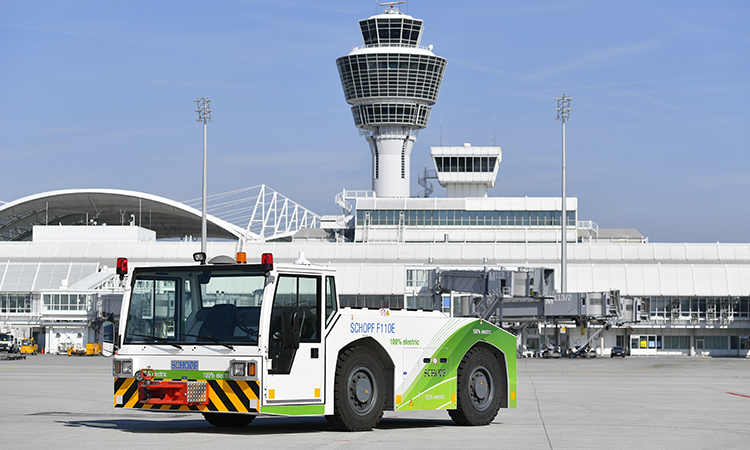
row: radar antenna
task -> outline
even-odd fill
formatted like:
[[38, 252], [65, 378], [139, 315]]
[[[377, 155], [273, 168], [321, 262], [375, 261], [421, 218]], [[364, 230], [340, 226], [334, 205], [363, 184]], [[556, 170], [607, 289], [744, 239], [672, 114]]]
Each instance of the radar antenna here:
[[[403, 1], [396, 1], [392, 2], [389, 2], [379, 3], [379, 6], [390, 6], [390, 12], [400, 12], [400, 11], [399, 7], [394, 9], [394, 5], [399, 4], [404, 4], [407, 2]], [[383, 12], [389, 12], [389, 10], [387, 10]]]

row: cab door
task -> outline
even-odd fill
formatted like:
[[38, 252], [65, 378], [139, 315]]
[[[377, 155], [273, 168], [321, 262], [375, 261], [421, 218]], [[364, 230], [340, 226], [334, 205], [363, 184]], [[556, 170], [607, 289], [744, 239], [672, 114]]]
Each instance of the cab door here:
[[325, 318], [321, 306], [321, 289], [322, 281], [320, 276], [280, 274], [276, 286], [267, 337], [268, 359], [263, 387], [264, 405], [285, 404], [314, 404], [323, 402], [324, 376], [324, 350], [321, 340], [322, 322]]

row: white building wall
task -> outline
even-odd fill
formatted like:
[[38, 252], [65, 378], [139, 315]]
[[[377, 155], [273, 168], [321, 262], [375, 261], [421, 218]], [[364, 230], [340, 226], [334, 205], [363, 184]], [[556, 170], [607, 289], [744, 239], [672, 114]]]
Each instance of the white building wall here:
[[[568, 283], [572, 292], [605, 291], [618, 288], [624, 296], [750, 297], [750, 244], [681, 244], [659, 243], [631, 244], [585, 243], [569, 245]], [[338, 270], [339, 293], [343, 295], [404, 295], [412, 293], [405, 285], [406, 268], [463, 267], [480, 268], [486, 266], [559, 268], [559, 244], [518, 243], [510, 244], [465, 243], [339, 243], [309, 240], [294, 242], [246, 243], [243, 248], [251, 263], [265, 252], [273, 253], [276, 262], [293, 262], [302, 250], [312, 263], [335, 266]], [[200, 242], [161, 242], [89, 243], [76, 247], [61, 243], [0, 243], [0, 260], [5, 266], [0, 273], [7, 274], [9, 265], [20, 264], [28, 265], [34, 274], [40, 273], [40, 261], [79, 267], [113, 267], [118, 256], [128, 257], [131, 268], [141, 265], [162, 265], [193, 264], [192, 254], [200, 249]], [[695, 336], [708, 333], [745, 336], [750, 333], [750, 319], [742, 319], [723, 327], [702, 322], [680, 326], [655, 323], [643, 323], [633, 326], [633, 335], [661, 335], [679, 333], [690, 333], [691, 349], [695, 350]], [[67, 339], [84, 344], [95, 338], [86, 326], [62, 327], [49, 324], [47, 328], [46, 350], [53, 351]], [[233, 255], [239, 246], [232, 242], [208, 242], [209, 257], [221, 254]], [[603, 353], [607, 356], [617, 334], [623, 332], [622, 327], [605, 332]], [[42, 319], [37, 313], [25, 318], [24, 327], [37, 327]], [[738, 350], [709, 350], [710, 355], [735, 355], [743, 353]], [[684, 354], [684, 350], [657, 349], [654, 354]], [[3, 286], [17, 286], [18, 278], [0, 281]]]

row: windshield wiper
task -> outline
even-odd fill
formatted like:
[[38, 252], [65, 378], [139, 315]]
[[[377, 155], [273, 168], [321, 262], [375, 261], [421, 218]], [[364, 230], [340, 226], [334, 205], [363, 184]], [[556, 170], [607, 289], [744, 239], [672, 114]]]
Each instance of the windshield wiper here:
[[221, 341], [221, 340], [208, 336], [201, 335], [187, 334], [183, 333], [179, 335], [182, 336], [195, 337], [201, 339], [205, 339], [223, 346], [231, 350], [234, 350], [234, 347], [230, 344]]
[[183, 347], [178, 344], [171, 342], [167, 339], [151, 335], [145, 335], [137, 333], [133, 333], [133, 336], [137, 336], [147, 338], [153, 339], [157, 341], [160, 341], [164, 343], [172, 346], [178, 349], [183, 350]]

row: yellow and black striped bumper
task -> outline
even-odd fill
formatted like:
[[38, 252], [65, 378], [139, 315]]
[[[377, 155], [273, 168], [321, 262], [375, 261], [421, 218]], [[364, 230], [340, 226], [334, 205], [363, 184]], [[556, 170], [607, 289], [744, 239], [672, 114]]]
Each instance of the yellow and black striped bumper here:
[[259, 381], [223, 380], [190, 380], [193, 381], [206, 381], [209, 386], [209, 401], [207, 405], [189, 405], [149, 404], [139, 402], [138, 383], [135, 378], [114, 378], [114, 407], [121, 408], [207, 412], [230, 412], [251, 413], [258, 412], [259, 386]]

